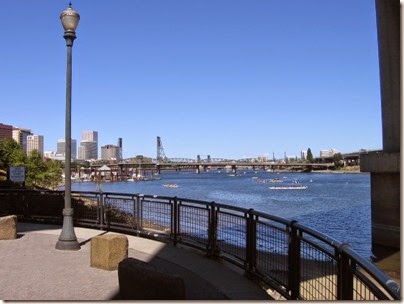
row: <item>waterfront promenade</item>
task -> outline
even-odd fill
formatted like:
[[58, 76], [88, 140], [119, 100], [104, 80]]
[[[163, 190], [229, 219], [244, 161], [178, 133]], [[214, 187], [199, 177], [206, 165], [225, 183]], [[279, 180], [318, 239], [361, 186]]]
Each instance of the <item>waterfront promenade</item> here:
[[[60, 251], [55, 249], [55, 245], [60, 234], [62, 227], [51, 225], [17, 223], [18, 238], [14, 240], [0, 240], [0, 299], [12, 301], [25, 301], [32, 300], [39, 301], [52, 300], [56, 301], [79, 300], [120, 300], [117, 270], [113, 271], [108, 271], [90, 267], [90, 250], [91, 238], [97, 235], [105, 233], [105, 231], [80, 228], [75, 228], [76, 235], [82, 247], [79, 251]], [[127, 235], [129, 242], [129, 256], [152, 264], [164, 272], [174, 273], [183, 277], [185, 282], [187, 300], [267, 300], [271, 299], [267, 293], [257, 285], [242, 275], [242, 271], [222, 262], [209, 259], [199, 252], [144, 238]]]

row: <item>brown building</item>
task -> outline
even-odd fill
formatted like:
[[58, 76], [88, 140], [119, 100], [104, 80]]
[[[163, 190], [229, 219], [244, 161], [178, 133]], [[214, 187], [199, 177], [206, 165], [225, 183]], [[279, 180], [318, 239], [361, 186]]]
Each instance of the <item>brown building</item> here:
[[4, 139], [5, 138], [12, 138], [13, 128], [11, 125], [7, 125], [0, 123], [0, 140]]

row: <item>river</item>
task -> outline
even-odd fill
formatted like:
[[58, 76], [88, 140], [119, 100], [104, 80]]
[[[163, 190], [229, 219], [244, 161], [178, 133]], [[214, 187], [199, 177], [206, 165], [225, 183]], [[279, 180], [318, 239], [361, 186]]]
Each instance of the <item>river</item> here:
[[[102, 184], [102, 190], [106, 192], [137, 193], [166, 196], [173, 196], [208, 201], [214, 201], [218, 203], [232, 205], [255, 210], [285, 218], [296, 220], [300, 223], [330, 236], [341, 242], [347, 242], [360, 254], [365, 258], [372, 256], [371, 249], [371, 211], [370, 188], [370, 175], [366, 173], [352, 174], [338, 173], [299, 173], [281, 172], [277, 173], [261, 171], [241, 170], [235, 175], [223, 170], [212, 170], [198, 174], [191, 172], [171, 172], [163, 171], [156, 180], [133, 182], [107, 182]], [[72, 190], [83, 191], [96, 191], [96, 184], [91, 182], [72, 183]], [[269, 186], [282, 186], [291, 185], [295, 187], [294, 180], [308, 188], [303, 190], [270, 190]], [[178, 185], [178, 187], [169, 188], [162, 186], [169, 183]], [[271, 183], [270, 179], [276, 179], [282, 181], [281, 183]]]

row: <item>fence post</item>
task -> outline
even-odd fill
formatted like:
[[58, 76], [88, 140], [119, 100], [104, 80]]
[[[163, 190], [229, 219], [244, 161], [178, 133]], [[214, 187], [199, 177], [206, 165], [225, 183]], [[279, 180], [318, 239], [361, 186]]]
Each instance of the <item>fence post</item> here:
[[143, 229], [143, 206], [144, 196], [143, 194], [139, 194], [138, 196], [137, 213], [137, 223], [138, 227], [137, 228], [139, 232], [140, 233]]
[[101, 193], [98, 194], [99, 213], [99, 220], [100, 228], [103, 229], [104, 223], [104, 203], [103, 194]]
[[132, 228], [135, 231], [137, 231], [137, 216], [136, 212], [137, 208], [137, 200], [138, 202], [137, 196], [135, 193], [132, 197], [133, 206], [132, 211], [133, 211]]
[[104, 219], [104, 223], [107, 230], [110, 228], [110, 222], [111, 208], [112, 207], [104, 205], [106, 204], [106, 200], [108, 195], [102, 193], [103, 200], [102, 203], [103, 208], [104, 212], [103, 213]]
[[246, 238], [246, 261], [245, 270], [248, 275], [250, 275], [254, 273], [256, 268], [256, 221], [253, 214], [254, 210], [255, 209], [249, 209], [246, 214], [247, 225]]
[[350, 259], [346, 253], [345, 254], [344, 248], [351, 246], [347, 242], [338, 247], [338, 251], [337, 255], [338, 259], [337, 264], [338, 269], [337, 290], [337, 300], [353, 300], [353, 273], [352, 269], [353, 265], [350, 265]]
[[177, 197], [174, 197], [173, 204], [173, 217], [172, 221], [173, 229], [173, 243], [175, 247], [177, 245], [177, 241], [179, 225], [179, 219], [178, 204]]
[[214, 201], [208, 205], [206, 206], [210, 206], [210, 210], [208, 234], [208, 238], [207, 255], [210, 257], [218, 257], [220, 252], [220, 248], [217, 245], [217, 211], [216, 206]]
[[300, 248], [301, 244], [297, 229], [294, 225], [298, 222], [294, 220], [290, 222], [289, 252], [288, 257], [288, 281], [291, 294], [291, 299], [299, 299], [300, 293], [300, 269], [301, 263], [300, 252]]

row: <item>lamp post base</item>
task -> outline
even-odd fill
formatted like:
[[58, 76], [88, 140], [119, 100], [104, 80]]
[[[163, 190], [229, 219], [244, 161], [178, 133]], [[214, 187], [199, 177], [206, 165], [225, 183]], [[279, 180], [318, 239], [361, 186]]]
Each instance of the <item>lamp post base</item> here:
[[74, 209], [71, 208], [67, 209], [63, 209], [63, 222], [62, 231], [56, 244], [55, 248], [59, 250], [78, 250], [80, 249], [80, 245], [77, 240], [77, 238], [74, 231], [73, 222], [73, 210]]

